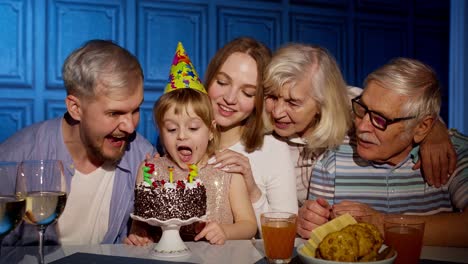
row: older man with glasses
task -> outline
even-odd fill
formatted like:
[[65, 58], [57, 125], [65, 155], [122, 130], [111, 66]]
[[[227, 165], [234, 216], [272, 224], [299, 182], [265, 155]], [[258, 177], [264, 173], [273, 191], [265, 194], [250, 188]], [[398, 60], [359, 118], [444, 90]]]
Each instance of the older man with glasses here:
[[468, 203], [468, 138], [452, 130], [451, 139], [458, 156], [457, 168], [447, 184], [439, 188], [428, 185], [420, 171], [411, 169], [418, 160], [419, 145], [428, 134], [438, 116], [441, 104], [439, 83], [433, 70], [419, 61], [399, 57], [378, 69], [367, 77], [362, 95], [352, 99], [355, 128], [344, 143], [334, 150], [327, 151], [319, 158], [314, 166], [310, 184], [309, 200], [316, 201], [324, 208], [302, 206], [299, 212], [298, 232], [303, 238], [308, 238], [315, 224], [338, 212], [352, 212], [354, 216], [373, 214], [380, 228], [386, 215], [397, 214], [407, 214], [414, 218], [424, 219], [426, 226], [423, 244], [428, 245], [459, 246], [468, 247], [468, 214], [466, 210]]

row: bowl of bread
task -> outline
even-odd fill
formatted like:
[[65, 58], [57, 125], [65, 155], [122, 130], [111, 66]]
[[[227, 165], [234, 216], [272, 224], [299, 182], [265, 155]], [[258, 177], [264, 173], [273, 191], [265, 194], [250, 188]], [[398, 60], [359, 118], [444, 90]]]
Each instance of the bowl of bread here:
[[384, 244], [383, 236], [374, 224], [362, 222], [358, 223], [351, 215], [345, 214], [315, 229], [311, 234], [310, 239], [303, 244], [298, 246], [297, 251], [302, 262], [308, 264], [327, 264], [348, 263], [365, 262], [369, 264], [389, 264], [393, 263], [397, 255], [396, 251]]

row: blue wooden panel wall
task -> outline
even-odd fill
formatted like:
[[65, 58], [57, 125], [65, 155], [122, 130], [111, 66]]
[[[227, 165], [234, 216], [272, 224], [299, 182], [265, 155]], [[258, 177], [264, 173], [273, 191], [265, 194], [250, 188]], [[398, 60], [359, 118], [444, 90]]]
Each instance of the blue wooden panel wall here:
[[[432, 65], [438, 72], [444, 85], [448, 85], [449, 2], [444, 0], [398, 0], [273, 0], [241, 1], [205, 0], [167, 0], [161, 1], [139, 0], [50, 0], [45, 1], [23, 0], [0, 0], [0, 142], [18, 130], [35, 122], [62, 115], [65, 109], [63, 100], [65, 95], [61, 73], [62, 63], [69, 53], [87, 40], [95, 38], [110, 39], [127, 48], [139, 58], [145, 73], [145, 101], [142, 107], [141, 118], [138, 130], [154, 143], [157, 137], [153, 124], [152, 109], [154, 101], [160, 96], [168, 75], [169, 67], [177, 42], [182, 41], [201, 77], [216, 50], [235, 37], [245, 35], [257, 38], [273, 49], [292, 41], [317, 44], [326, 47], [334, 54], [349, 84], [359, 86], [368, 73], [394, 56], [408, 56], [420, 59]], [[445, 107], [441, 115], [447, 120], [447, 90], [443, 90]]]

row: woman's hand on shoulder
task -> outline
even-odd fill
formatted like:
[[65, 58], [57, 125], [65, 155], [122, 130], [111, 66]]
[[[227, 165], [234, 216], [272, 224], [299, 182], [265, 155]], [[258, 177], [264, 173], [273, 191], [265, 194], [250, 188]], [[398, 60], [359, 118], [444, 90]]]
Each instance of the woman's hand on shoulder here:
[[246, 178], [251, 178], [253, 181], [253, 177], [249, 159], [244, 155], [235, 151], [228, 149], [224, 149], [226, 150], [221, 150], [216, 152], [214, 158], [210, 159], [208, 163], [214, 165], [214, 167], [227, 172], [234, 173], [242, 174]]
[[216, 222], [207, 222], [206, 226], [201, 230], [193, 240], [197, 241], [204, 237], [207, 240], [212, 244], [219, 245], [223, 245], [225, 242], [227, 238], [226, 234], [224, 230], [221, 226], [221, 225]]
[[246, 185], [252, 204], [259, 199], [261, 195], [261, 192], [257, 185], [255, 181], [251, 167], [249, 158], [242, 154], [228, 149], [220, 151], [216, 153], [214, 158], [210, 159], [209, 164], [213, 164], [215, 168], [217, 168], [230, 173], [238, 174], [242, 175]]
[[418, 169], [422, 167], [423, 175], [429, 185], [433, 185], [437, 188], [447, 183], [451, 174], [454, 172], [457, 162], [457, 155], [453, 146], [447, 129], [443, 123], [438, 119], [431, 130], [431, 131], [421, 143], [420, 146], [420, 159], [413, 169]]

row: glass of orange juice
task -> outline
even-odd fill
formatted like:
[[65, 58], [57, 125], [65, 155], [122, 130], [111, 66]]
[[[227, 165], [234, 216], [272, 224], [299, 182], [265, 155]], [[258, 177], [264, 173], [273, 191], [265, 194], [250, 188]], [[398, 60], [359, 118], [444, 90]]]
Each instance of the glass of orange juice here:
[[394, 248], [398, 254], [394, 264], [418, 264], [423, 243], [423, 239], [425, 224], [423, 220], [416, 219], [401, 215], [397, 216], [392, 216], [385, 218], [384, 222], [385, 240], [385, 244]]
[[265, 254], [270, 264], [271, 263], [289, 263], [292, 257], [295, 239], [297, 215], [292, 213], [282, 212], [268, 212], [260, 214], [262, 233], [264, 243]]

